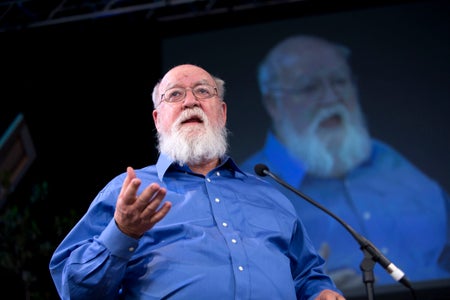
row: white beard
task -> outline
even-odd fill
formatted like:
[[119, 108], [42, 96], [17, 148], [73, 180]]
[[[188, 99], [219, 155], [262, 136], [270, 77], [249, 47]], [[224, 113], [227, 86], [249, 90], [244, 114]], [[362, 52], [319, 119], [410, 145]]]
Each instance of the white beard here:
[[[170, 128], [167, 132], [158, 132], [158, 150], [180, 164], [185, 164], [196, 165], [201, 163], [218, 157], [222, 157], [226, 152], [228, 148], [227, 138], [228, 132], [225, 126], [218, 124], [214, 126], [212, 125], [203, 111], [197, 107], [185, 110]], [[201, 119], [203, 123], [196, 124], [183, 127], [182, 122], [193, 117]]]
[[[290, 152], [304, 162], [307, 168], [307, 173], [319, 177], [337, 177], [343, 175], [358, 165], [370, 155], [371, 146], [370, 137], [367, 129], [364, 124], [362, 114], [359, 110], [354, 121], [352, 120], [350, 114], [342, 104], [334, 107], [320, 111], [306, 131], [300, 134], [293, 129], [289, 122], [283, 122], [282, 128], [287, 146]], [[333, 129], [327, 130], [318, 128], [321, 121], [334, 114], [340, 115], [343, 123], [342, 130]]]

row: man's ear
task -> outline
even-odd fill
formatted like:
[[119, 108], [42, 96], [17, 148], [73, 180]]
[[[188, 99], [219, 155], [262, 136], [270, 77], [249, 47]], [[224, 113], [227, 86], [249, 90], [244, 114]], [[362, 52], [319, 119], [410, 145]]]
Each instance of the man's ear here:
[[153, 119], [155, 126], [156, 129], [158, 129], [158, 112], [155, 108], [152, 113]]
[[278, 100], [273, 94], [269, 93], [268, 93], [262, 96], [262, 102], [265, 109], [268, 114], [272, 120], [276, 122], [277, 121], [281, 118], [278, 107]]
[[227, 118], [227, 105], [223, 100], [222, 102], [222, 110], [224, 121], [224, 125], [226, 124]]

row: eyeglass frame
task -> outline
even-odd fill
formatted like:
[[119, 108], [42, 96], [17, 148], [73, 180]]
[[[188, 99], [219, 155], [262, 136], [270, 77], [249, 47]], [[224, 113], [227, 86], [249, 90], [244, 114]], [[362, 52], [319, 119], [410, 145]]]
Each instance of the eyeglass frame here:
[[[209, 84], [202, 83], [197, 85], [192, 88], [188, 87], [187, 88], [183, 87], [173, 87], [166, 90], [161, 94], [161, 98], [159, 103], [158, 106], [163, 102], [172, 103], [178, 103], [182, 101], [186, 98], [188, 89], [189, 91], [190, 89], [192, 93], [195, 98], [201, 101], [203, 100], [210, 99], [216, 96], [219, 96], [217, 87], [213, 86]], [[184, 94], [185, 95], [178, 100], [176, 101], [167, 101], [165, 97], [166, 93], [172, 89], [178, 89], [183, 90]], [[215, 93], [211, 94], [211, 96], [203, 98], [197, 96], [194, 90], [199, 87], [203, 87], [201, 86], [206, 86], [210, 87], [214, 89]]]
[[[311, 96], [301, 95], [302, 94], [312, 93], [311, 88], [315, 88], [316, 82], [308, 83], [303, 87], [291, 87], [269, 86], [267, 89], [267, 93], [285, 93], [283, 94], [289, 93], [294, 96], [298, 96], [311, 98]], [[342, 85], [344, 84], [349, 86], [347, 87], [355, 86], [357, 79], [353, 74], [350, 74], [349, 77], [344, 79], [340, 78], [333, 78], [330, 84], [334, 86], [338, 85]], [[318, 80], [321, 86], [319, 88], [316, 93], [323, 93], [324, 82], [330, 79], [318, 78], [313, 79]], [[312, 97], [317, 99], [318, 95]], [[343, 88], [348, 88], [346, 87], [340, 87]]]

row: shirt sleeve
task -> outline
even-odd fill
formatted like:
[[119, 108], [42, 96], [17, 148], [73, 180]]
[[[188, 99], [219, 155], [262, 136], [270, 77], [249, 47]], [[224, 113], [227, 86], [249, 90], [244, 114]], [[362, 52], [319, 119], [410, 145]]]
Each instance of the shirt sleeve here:
[[444, 269], [448, 272], [450, 272], [450, 197], [448, 193], [447, 192], [443, 190], [442, 193], [445, 200], [445, 207], [446, 207], [445, 211], [447, 223], [446, 226], [446, 238], [445, 243], [443, 247], [443, 249], [438, 259], [438, 264]]
[[324, 271], [324, 260], [318, 253], [314, 247], [302, 222], [298, 220], [293, 236], [290, 249], [290, 253], [292, 261], [292, 271], [296, 289], [297, 299], [313, 299], [323, 290], [328, 289], [333, 290], [341, 294], [342, 293], [335, 285], [331, 279]]
[[66, 237], [55, 251], [50, 261], [49, 269], [61, 299], [116, 299], [120, 292], [121, 284], [128, 262], [138, 245], [138, 241], [122, 233], [117, 226], [113, 218], [113, 208], [101, 201], [94, 201], [93, 205]]

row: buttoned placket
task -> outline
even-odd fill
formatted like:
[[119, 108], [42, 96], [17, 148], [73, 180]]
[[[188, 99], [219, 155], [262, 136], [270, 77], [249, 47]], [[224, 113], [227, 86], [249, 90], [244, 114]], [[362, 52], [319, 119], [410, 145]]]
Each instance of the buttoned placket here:
[[[218, 181], [222, 180], [220, 171], [216, 171], [215, 173], [212, 173], [210, 177], [206, 176], [205, 181], [212, 209], [213, 216], [220, 232], [224, 238], [230, 254], [233, 272], [235, 279], [235, 286], [236, 290], [235, 295], [235, 299], [248, 299], [250, 296], [250, 275], [249, 270], [247, 270], [248, 261], [244, 247], [241, 239], [231, 220], [232, 216], [229, 216], [226, 207], [225, 199], [220, 198], [220, 192], [221, 187]], [[230, 180], [228, 178], [223, 180]]]

